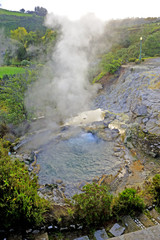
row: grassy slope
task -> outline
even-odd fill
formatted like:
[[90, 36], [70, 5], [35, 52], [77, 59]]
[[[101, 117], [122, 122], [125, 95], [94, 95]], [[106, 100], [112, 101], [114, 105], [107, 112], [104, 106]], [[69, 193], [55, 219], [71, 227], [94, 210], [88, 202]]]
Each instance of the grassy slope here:
[[25, 73], [25, 69], [20, 67], [10, 67], [6, 66], [4, 67], [0, 67], [0, 78], [4, 77], [2, 76], [5, 75], [11, 75]]
[[31, 14], [23, 13], [19, 12], [6, 10], [4, 9], [0, 9], [0, 15], [8, 15], [21, 16], [26, 16], [26, 15], [31, 17], [33, 15]]
[[4, 29], [4, 32], [9, 36], [11, 30], [17, 29], [19, 27], [25, 27], [28, 32], [31, 31], [37, 31], [37, 30], [42, 32], [45, 33], [46, 28], [43, 26], [44, 18], [36, 15], [32, 14], [23, 13], [10, 11], [2, 9], [0, 9], [0, 29]]

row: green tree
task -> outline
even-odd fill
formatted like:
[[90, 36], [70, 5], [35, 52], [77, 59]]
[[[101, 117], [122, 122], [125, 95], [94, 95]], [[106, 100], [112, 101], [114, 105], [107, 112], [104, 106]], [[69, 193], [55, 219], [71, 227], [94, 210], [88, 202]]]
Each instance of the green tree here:
[[48, 12], [47, 9], [46, 9], [42, 7], [37, 6], [36, 8], [35, 6], [35, 11], [36, 15], [41, 16], [46, 16]]
[[39, 198], [37, 191], [39, 187], [37, 177], [32, 173], [29, 175], [28, 171], [24, 164], [17, 160], [13, 161], [8, 155], [8, 151], [5, 147], [5, 142], [0, 141], [0, 199], [0, 227], [9, 227], [13, 226], [17, 227], [18, 225], [22, 226], [30, 223], [39, 224], [44, 221], [44, 214], [47, 208], [47, 204], [46, 200]]
[[23, 27], [18, 27], [18, 29], [12, 30], [11, 31], [11, 38], [16, 40], [20, 42], [24, 45], [26, 40], [26, 37], [28, 34], [27, 30]]

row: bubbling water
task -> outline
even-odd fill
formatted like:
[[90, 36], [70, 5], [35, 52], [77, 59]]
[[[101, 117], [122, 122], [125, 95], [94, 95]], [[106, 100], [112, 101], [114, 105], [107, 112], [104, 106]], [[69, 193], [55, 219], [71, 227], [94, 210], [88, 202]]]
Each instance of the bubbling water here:
[[42, 184], [55, 182], [56, 179], [61, 179], [65, 183], [72, 185], [77, 184], [82, 181], [90, 181], [96, 176], [100, 176], [103, 174], [112, 174], [116, 171], [120, 164], [120, 161], [113, 156], [113, 142], [107, 142], [100, 139], [91, 133], [87, 133], [81, 132], [80, 134], [67, 140], [62, 140], [58, 142], [54, 143], [47, 144], [44, 150], [41, 151], [38, 155], [38, 163], [42, 166], [39, 175], [39, 182]]

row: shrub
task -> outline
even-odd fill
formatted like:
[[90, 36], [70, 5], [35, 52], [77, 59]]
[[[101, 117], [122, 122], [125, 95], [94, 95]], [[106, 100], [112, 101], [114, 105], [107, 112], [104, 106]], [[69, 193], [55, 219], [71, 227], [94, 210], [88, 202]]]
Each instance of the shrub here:
[[129, 188], [122, 191], [117, 198], [115, 198], [113, 206], [113, 211], [114, 215], [119, 216], [128, 214], [135, 215], [137, 211], [138, 212], [142, 212], [144, 210], [145, 206], [143, 201], [138, 195], [136, 192], [136, 190], [131, 188]]
[[29, 223], [39, 224], [44, 221], [43, 215], [46, 210], [46, 200], [42, 199], [38, 196], [37, 190], [39, 186], [38, 187], [37, 177], [33, 174], [29, 175], [27, 170], [23, 163], [22, 163], [17, 160], [13, 161], [8, 154], [8, 150], [4, 146], [4, 142], [0, 141], [0, 200], [0, 227], [20, 226], [25, 225]]
[[27, 60], [22, 60], [21, 62], [21, 66], [30, 66], [31, 64], [31, 62]]
[[74, 195], [73, 197], [75, 209], [75, 213], [78, 218], [78, 220], [83, 221], [88, 225], [93, 225], [101, 223], [106, 220], [111, 216], [111, 207], [112, 195], [110, 194], [105, 186], [100, 186], [94, 183], [93, 184], [89, 184], [85, 185], [82, 189], [83, 193]]
[[157, 174], [153, 177], [152, 182], [152, 188], [154, 196], [158, 206], [160, 206], [160, 174]]
[[138, 59], [136, 59], [135, 62], [136, 64], [140, 64], [142, 62]]
[[136, 60], [136, 58], [131, 58], [130, 57], [129, 62], [135, 62]]

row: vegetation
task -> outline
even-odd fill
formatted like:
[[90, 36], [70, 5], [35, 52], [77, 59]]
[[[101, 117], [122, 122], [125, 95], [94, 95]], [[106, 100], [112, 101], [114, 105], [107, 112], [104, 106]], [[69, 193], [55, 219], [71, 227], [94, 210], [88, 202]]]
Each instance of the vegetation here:
[[113, 207], [113, 212], [118, 218], [123, 215], [128, 215], [128, 214], [132, 215], [136, 215], [135, 214], [143, 211], [145, 207], [145, 205], [143, 201], [136, 192], [136, 190], [131, 188], [128, 188], [126, 189], [120, 193], [119, 194], [114, 200]]
[[4, 31], [9, 37], [10, 33], [10, 30], [13, 30], [19, 27], [23, 27], [28, 31], [35, 31], [33, 32], [39, 31], [43, 33], [41, 34], [44, 34], [46, 30], [46, 28], [43, 24], [44, 20], [44, 17], [43, 16], [39, 16], [33, 13], [32, 14], [19, 12], [15, 12], [2, 9], [0, 9], [0, 29], [4, 29]]
[[[140, 43], [140, 37], [143, 37], [142, 46], [142, 58], [156, 57], [160, 55], [160, 45], [159, 41], [160, 35], [160, 19], [158, 18], [153, 19], [147, 18], [149, 19], [129, 19], [125, 21], [119, 22], [118, 20], [109, 22], [106, 28], [106, 32], [103, 37], [112, 43], [112, 47], [105, 54], [101, 56], [101, 60], [99, 66], [99, 70], [94, 78], [93, 83], [98, 81], [107, 73], [114, 74], [118, 70], [122, 63], [134, 62], [139, 63]], [[108, 34], [108, 29], [112, 29], [112, 35]]]
[[25, 73], [26, 70], [24, 68], [20, 67], [15, 67], [7, 66], [3, 66], [5, 67], [0, 67], [0, 78], [4, 78], [2, 77], [8, 75], [9, 76], [18, 74], [22, 74]]
[[134, 215], [141, 212], [145, 209], [145, 205], [143, 199], [137, 194], [136, 190], [131, 188], [127, 188], [123, 191], [117, 196], [112, 196], [107, 189], [106, 186], [100, 186], [94, 183], [93, 184], [89, 184], [85, 185], [82, 189], [83, 193], [74, 195], [73, 198], [74, 202], [74, 215], [72, 212], [72, 216], [73, 215], [77, 216], [78, 220], [79, 221], [84, 223], [88, 225], [91, 225], [100, 224], [109, 219], [113, 216], [119, 219], [121, 217], [128, 214], [133, 215]]
[[92, 224], [97, 224], [101, 223], [110, 218], [111, 214], [111, 205], [112, 197], [105, 186], [97, 186], [99, 185], [92, 183], [94, 184], [89, 184], [84, 186], [82, 190], [83, 192], [84, 193], [74, 195], [73, 200], [75, 201], [74, 203], [75, 209], [75, 213], [78, 217], [78, 218], [81, 222], [82, 220], [88, 225]]
[[25, 120], [29, 119], [29, 116], [27, 110], [26, 110], [24, 101], [25, 93], [30, 85], [31, 84], [37, 79], [36, 71], [28, 71], [24, 74], [21, 74], [9, 77], [9, 78], [2, 80], [0, 86], [0, 104], [1, 108], [0, 113], [0, 119], [2, 122], [18, 124]]
[[[43, 63], [51, 56], [51, 49], [56, 42], [57, 36], [57, 31], [52, 29], [46, 29], [43, 25], [44, 17], [46, 13], [46, 9], [40, 7], [36, 7], [34, 12], [29, 12], [27, 14], [23, 8], [18, 12], [11, 12], [6, 10], [0, 9], [0, 28], [4, 28], [8, 37], [7, 39], [10, 44], [0, 52], [2, 58], [4, 58], [4, 66], [0, 67], [0, 137], [3, 137], [8, 130], [7, 123], [18, 124], [30, 119], [31, 115], [27, 112], [24, 102], [25, 94], [31, 84], [37, 80], [38, 73], [36, 69], [36, 64]], [[17, 160], [13, 161], [8, 155], [7, 144], [0, 139], [0, 225], [6, 227], [19, 224], [19, 223], [26, 224], [30, 223], [39, 224], [44, 221], [44, 214], [47, 208], [46, 201], [40, 198], [37, 193], [38, 186], [37, 177], [33, 174], [29, 175], [27, 170], [24, 165]], [[99, 69], [96, 73], [93, 82], [97, 82], [107, 74], [113, 74], [120, 68], [121, 64], [132, 62], [139, 63], [139, 49], [140, 45], [139, 38], [143, 36], [142, 57], [148, 58], [149, 57], [160, 56], [160, 45], [159, 41], [160, 35], [160, 19], [138, 19], [118, 22], [114, 21], [109, 23], [109, 27], [113, 30], [114, 34], [108, 36], [106, 30], [106, 38], [113, 43], [111, 49], [105, 52], [100, 58]], [[135, 189], [126, 189], [116, 197], [113, 197], [105, 186], [100, 186], [93, 183], [83, 187], [81, 194], [73, 196], [73, 203], [67, 214], [71, 217], [76, 216], [77, 220], [89, 226], [90, 225], [100, 224], [108, 219], [113, 215], [117, 217], [127, 214], [133, 215], [144, 210], [145, 204]], [[160, 203], [160, 175], [155, 175], [148, 190], [159, 207]], [[28, 70], [20, 66], [29, 67]], [[41, 54], [45, 57], [40, 59]]]
[[0, 202], [0, 226], [6, 228], [12, 226], [16, 226], [14, 227], [25, 225], [30, 223], [38, 225], [44, 221], [44, 214], [47, 209], [47, 204], [46, 200], [39, 198], [37, 191], [39, 186], [38, 185], [37, 177], [33, 173], [29, 175], [28, 170], [22, 163], [18, 160], [13, 161], [8, 155], [8, 151], [6, 147], [6, 143], [0, 140], [0, 197], [1, 195]]

